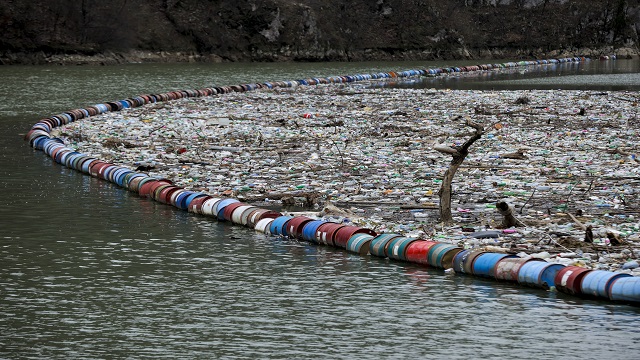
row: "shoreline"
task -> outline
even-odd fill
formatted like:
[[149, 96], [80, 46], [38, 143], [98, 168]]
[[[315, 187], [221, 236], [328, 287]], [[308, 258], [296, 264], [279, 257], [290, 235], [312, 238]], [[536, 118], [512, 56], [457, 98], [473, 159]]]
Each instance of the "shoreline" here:
[[17, 51], [8, 51], [0, 52], [0, 65], [59, 65], [63, 66], [76, 65], [88, 65], [103, 66], [142, 63], [213, 63], [236, 62], [355, 62], [378, 61], [431, 61], [517, 59], [529, 60], [533, 57], [537, 59], [576, 57], [588, 57], [596, 59], [605, 56], [615, 55], [621, 59], [640, 57], [639, 48], [606, 46], [597, 48], [574, 48], [550, 50], [534, 49], [478, 49], [458, 48], [452, 49], [444, 54], [436, 54], [430, 49], [387, 52], [379, 49], [370, 49], [331, 51], [325, 54], [320, 53], [298, 54], [290, 51], [260, 52], [253, 54], [237, 54], [230, 57], [211, 53], [202, 53], [191, 51], [153, 51], [141, 50], [111, 51], [84, 53], [80, 51], [71, 52]]
[[[466, 247], [486, 246], [494, 250], [533, 255], [564, 265], [576, 265], [617, 272], [624, 263], [640, 259], [640, 241], [635, 189], [640, 178], [637, 169], [637, 104], [639, 92], [551, 91], [469, 91], [389, 89], [368, 88], [365, 81], [355, 84], [304, 86], [296, 88], [259, 89], [246, 94], [234, 92], [213, 97], [186, 98], [92, 117], [51, 132], [78, 151], [118, 165], [149, 170], [149, 175], [171, 179], [178, 186], [259, 204], [278, 204], [270, 199], [279, 194], [296, 205], [304, 201], [321, 205], [326, 199], [347, 210], [334, 218], [376, 230], [451, 242]], [[454, 120], [458, 115], [488, 125], [501, 124], [476, 143], [454, 179], [453, 203], [455, 227], [443, 228], [437, 222], [437, 192], [441, 176], [451, 159], [433, 149], [434, 145], [462, 142], [470, 130]], [[495, 230], [500, 218], [492, 204], [503, 199], [516, 206], [519, 219], [529, 227], [491, 233], [499, 237], [479, 238], [468, 236], [475, 232]], [[584, 233], [575, 220], [594, 229], [594, 245], [583, 243]], [[607, 244], [611, 233], [628, 243], [618, 248]], [[638, 277], [640, 269], [621, 271]], [[525, 159], [509, 159], [508, 155], [521, 154]]]

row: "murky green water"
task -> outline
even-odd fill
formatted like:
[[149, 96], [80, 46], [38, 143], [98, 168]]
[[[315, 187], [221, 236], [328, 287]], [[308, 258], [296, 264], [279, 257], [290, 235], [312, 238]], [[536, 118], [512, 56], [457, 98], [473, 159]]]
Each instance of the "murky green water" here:
[[[388, 260], [351, 255], [338, 250], [266, 237], [247, 229], [216, 222], [140, 198], [114, 186], [67, 169], [28, 147], [17, 134], [25, 132], [39, 119], [61, 111], [150, 92], [271, 80], [279, 80], [465, 64], [438, 63], [134, 65], [111, 67], [0, 67], [0, 268], [0, 358], [372, 358], [528, 358], [635, 359], [640, 354], [639, 309], [461, 276], [445, 275], [440, 271]], [[561, 88], [638, 89], [640, 68], [638, 61], [619, 61], [539, 71], [518, 71], [508, 75], [488, 74], [476, 77], [437, 79], [426, 85], [456, 88]]]

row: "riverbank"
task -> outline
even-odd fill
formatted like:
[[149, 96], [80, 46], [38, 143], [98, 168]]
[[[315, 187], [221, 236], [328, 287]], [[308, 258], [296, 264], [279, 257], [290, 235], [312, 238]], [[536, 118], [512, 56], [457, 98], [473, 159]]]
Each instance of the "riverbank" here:
[[274, 62], [347, 61], [351, 62], [366, 61], [416, 61], [455, 60], [526, 59], [537, 58], [542, 59], [581, 56], [597, 59], [603, 56], [615, 55], [621, 59], [638, 57], [640, 53], [637, 48], [627, 47], [616, 48], [610, 46], [599, 48], [572, 48], [552, 50], [507, 48], [499, 49], [475, 49], [464, 47], [449, 50], [445, 52], [430, 49], [395, 51], [389, 52], [382, 49], [342, 50], [333, 50], [325, 52], [284, 49], [270, 52], [264, 50], [253, 53], [239, 53], [232, 56], [223, 54], [209, 53], [202, 53], [194, 51], [149, 51], [139, 50], [92, 52], [73, 51], [69, 52], [22, 52], [0, 51], [0, 65], [93, 65], [97, 66], [142, 63], [212, 63], [235, 62]]
[[[168, 178], [181, 187], [234, 198], [264, 206], [299, 205], [340, 221], [347, 221], [376, 230], [451, 242], [467, 247], [487, 246], [491, 249], [541, 257], [553, 262], [640, 275], [634, 264], [640, 257], [640, 243], [638, 215], [637, 102], [640, 98], [637, 92], [559, 91], [451, 91], [374, 88], [363, 82], [356, 84], [306, 86], [294, 88], [260, 89], [250, 92], [178, 100], [105, 114], [76, 122], [53, 132], [79, 151], [119, 165], [146, 170], [153, 176]], [[434, 150], [435, 145], [455, 146], [468, 139], [471, 129], [463, 124], [468, 118], [491, 129], [471, 148], [471, 152], [454, 179], [454, 227], [438, 225], [438, 188], [450, 158]], [[501, 219], [494, 206], [500, 199], [514, 205], [521, 227], [499, 230]], [[328, 201], [344, 211], [322, 213], [322, 207]], [[593, 244], [585, 243], [585, 227], [592, 227]], [[610, 243], [618, 240], [624, 244], [617, 246]]]

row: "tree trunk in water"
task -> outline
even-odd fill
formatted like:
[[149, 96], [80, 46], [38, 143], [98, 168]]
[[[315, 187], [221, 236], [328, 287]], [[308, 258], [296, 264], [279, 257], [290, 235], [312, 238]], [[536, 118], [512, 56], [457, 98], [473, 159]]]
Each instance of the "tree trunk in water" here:
[[462, 163], [465, 157], [454, 157], [449, 168], [445, 172], [439, 193], [440, 202], [439, 206], [440, 214], [440, 221], [447, 224], [453, 222], [451, 208], [452, 182], [456, 172], [459, 167]]
[[[457, 170], [463, 162], [468, 154], [470, 146], [484, 134], [484, 129], [481, 124], [477, 124], [467, 119], [466, 125], [474, 128], [475, 130], [474, 134], [460, 147], [453, 147], [445, 145], [439, 145], [434, 147], [435, 150], [445, 154], [451, 155], [452, 159], [449, 167], [445, 172], [439, 193], [440, 205], [439, 204], [440, 214], [440, 221], [446, 224], [449, 224], [453, 222], [451, 210], [452, 181]], [[458, 121], [461, 117], [456, 118]]]

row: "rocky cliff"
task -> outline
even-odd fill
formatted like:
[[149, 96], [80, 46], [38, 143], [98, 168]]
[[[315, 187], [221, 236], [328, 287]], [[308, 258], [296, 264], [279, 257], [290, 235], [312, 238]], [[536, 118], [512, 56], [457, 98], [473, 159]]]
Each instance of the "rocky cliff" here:
[[612, 52], [624, 48], [625, 54], [636, 52], [640, 27], [640, 0], [384, 0], [268, 0], [238, 1], [216, 0], [8, 0], [0, 3], [0, 28], [5, 29], [0, 39], [0, 63], [59, 63], [153, 61], [310, 61], [517, 57], [542, 57], [585, 54], [592, 55], [600, 51]]

